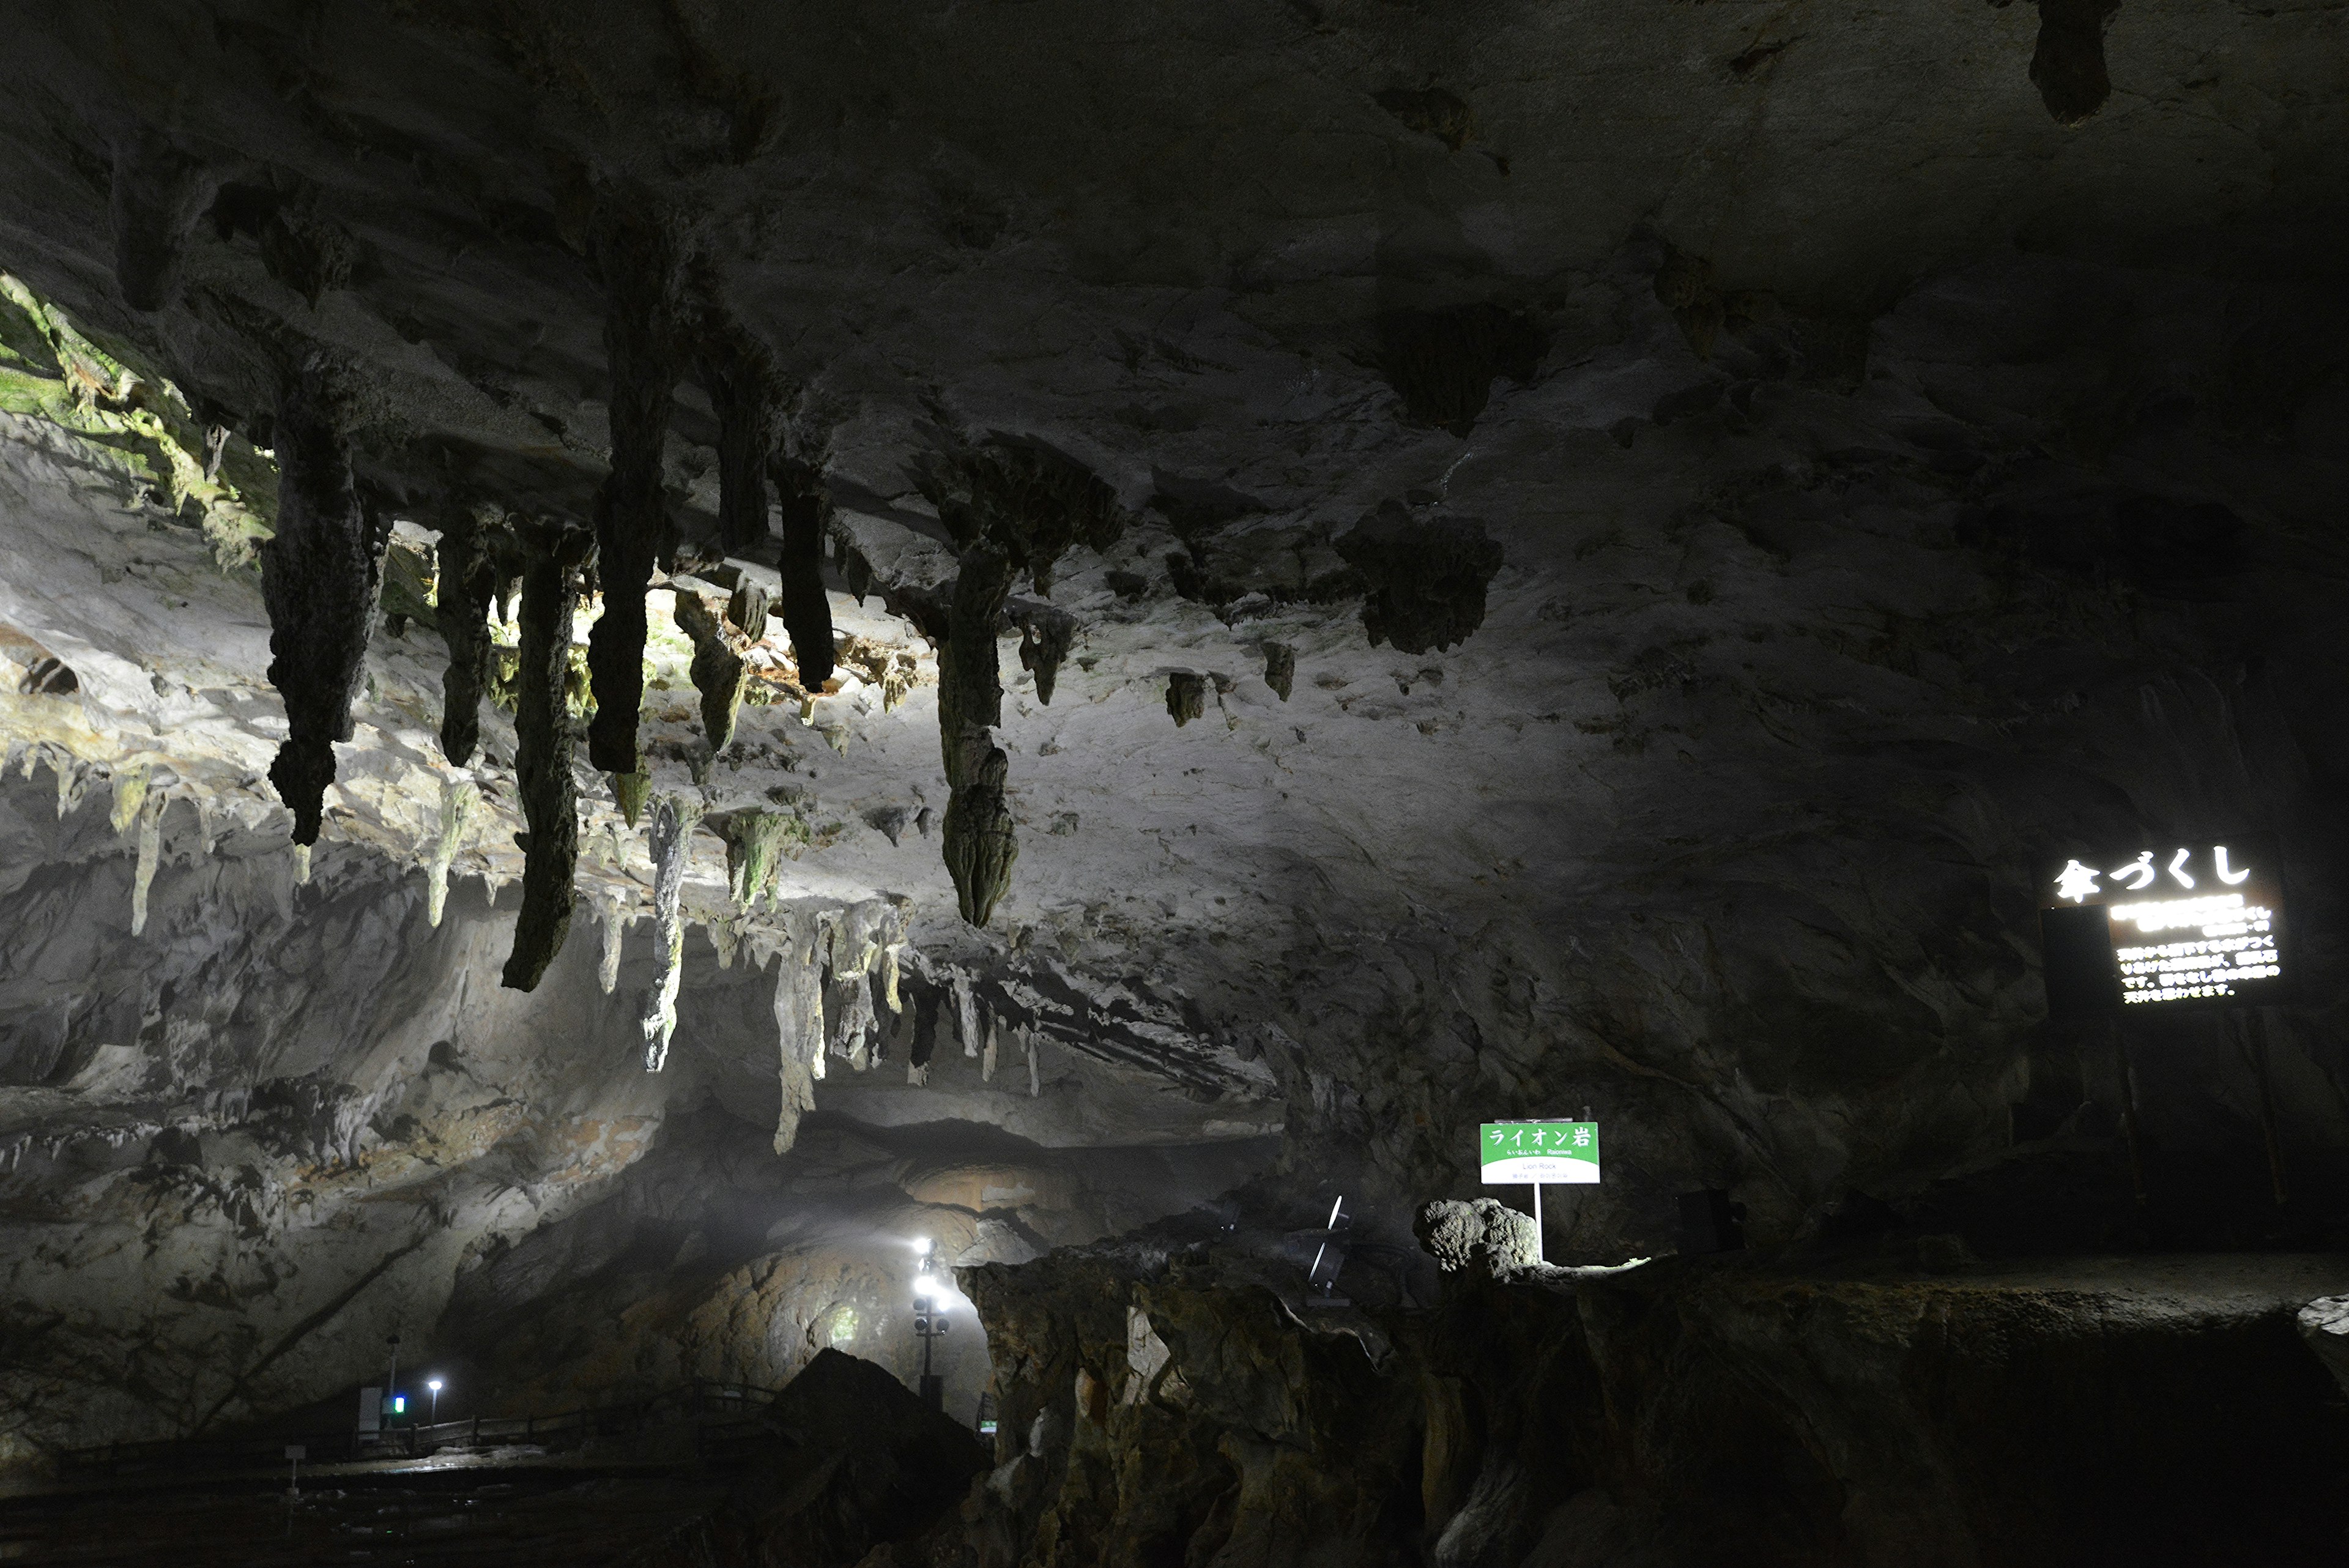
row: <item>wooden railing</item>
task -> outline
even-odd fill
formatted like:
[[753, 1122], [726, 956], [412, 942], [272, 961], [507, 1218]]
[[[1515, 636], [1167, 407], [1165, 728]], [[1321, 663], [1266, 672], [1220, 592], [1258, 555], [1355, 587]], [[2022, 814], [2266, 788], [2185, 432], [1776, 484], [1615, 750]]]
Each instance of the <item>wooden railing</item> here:
[[443, 1449], [523, 1446], [573, 1446], [593, 1438], [637, 1436], [655, 1427], [690, 1422], [698, 1451], [704, 1457], [762, 1428], [761, 1417], [777, 1391], [749, 1385], [700, 1380], [643, 1401], [516, 1417], [475, 1417], [460, 1420], [392, 1426], [377, 1434], [345, 1430], [254, 1438], [161, 1439], [102, 1445], [61, 1452], [57, 1457], [63, 1475], [122, 1474], [162, 1469], [212, 1472], [285, 1467], [287, 1446], [305, 1448], [304, 1465], [422, 1458]]

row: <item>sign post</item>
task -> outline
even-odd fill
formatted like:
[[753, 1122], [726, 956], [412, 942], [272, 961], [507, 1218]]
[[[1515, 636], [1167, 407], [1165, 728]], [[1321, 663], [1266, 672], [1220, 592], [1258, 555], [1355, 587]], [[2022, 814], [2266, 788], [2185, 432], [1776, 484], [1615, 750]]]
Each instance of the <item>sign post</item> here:
[[1546, 1262], [1540, 1189], [1544, 1183], [1596, 1184], [1600, 1181], [1599, 1144], [1597, 1122], [1583, 1120], [1482, 1123], [1479, 1138], [1481, 1180], [1485, 1185], [1527, 1184], [1534, 1186], [1537, 1260]]

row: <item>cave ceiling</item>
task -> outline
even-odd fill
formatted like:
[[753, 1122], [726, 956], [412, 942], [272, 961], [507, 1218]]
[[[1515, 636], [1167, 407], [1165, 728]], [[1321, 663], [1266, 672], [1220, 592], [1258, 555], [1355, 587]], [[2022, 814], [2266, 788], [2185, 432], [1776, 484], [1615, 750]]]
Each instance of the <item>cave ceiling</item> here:
[[[2342, 493], [2339, 297], [2313, 261], [2342, 196], [2339, 9], [1983, 4], [1848, 13], [1802, 5], [974, 3], [823, 6], [636, 0], [194, 5], [42, 5], [0, 63], [0, 263], [64, 323], [22, 352], [89, 440], [12, 404], [5, 620], [32, 686], [10, 701], [11, 758], [112, 798], [125, 841], [185, 861], [226, 831], [381, 856], [401, 876], [523, 887], [524, 928], [502, 972], [535, 984], [565, 917], [574, 964], [620, 924], [646, 941], [662, 898], [727, 958], [828, 948], [833, 971], [982, 979], [1006, 1017], [1208, 1104], [1235, 1135], [1307, 1127], [1395, 1174], [1437, 1170], [1464, 1116], [1594, 1099], [1622, 1107], [1656, 1176], [1625, 1205], [1755, 1160], [1785, 1224], [1853, 1172], [1938, 1168], [1980, 1142], [2016, 1093], [2014, 1032], [2033, 1012], [2025, 873], [2033, 852], [2095, 806], [2168, 827], [2252, 795], [2273, 819], [2340, 760], [2307, 689], [2259, 675], [2258, 650], [2312, 649], [2342, 566], [2318, 498]], [[470, 549], [486, 553], [480, 741], [451, 756], [449, 610]], [[2213, 763], [2248, 725], [2276, 766]], [[42, 657], [71, 670], [71, 693], [33, 690]]]

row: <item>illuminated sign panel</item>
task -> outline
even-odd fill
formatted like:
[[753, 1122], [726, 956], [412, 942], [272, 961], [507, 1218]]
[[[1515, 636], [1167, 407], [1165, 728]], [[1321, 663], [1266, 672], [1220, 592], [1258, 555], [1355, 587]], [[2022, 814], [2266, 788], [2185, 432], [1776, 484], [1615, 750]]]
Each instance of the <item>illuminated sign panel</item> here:
[[1482, 1184], [1595, 1184], [1600, 1181], [1598, 1127], [1595, 1122], [1483, 1123], [1479, 1138]]
[[2070, 857], [2046, 872], [2040, 886], [2045, 970], [2051, 1013], [2060, 1016], [2144, 1009], [2162, 1011], [2189, 1006], [2254, 1006], [2281, 999], [2290, 981], [2280, 860], [2273, 839], [2257, 837], [2187, 846], [2172, 846], [2091, 857]]

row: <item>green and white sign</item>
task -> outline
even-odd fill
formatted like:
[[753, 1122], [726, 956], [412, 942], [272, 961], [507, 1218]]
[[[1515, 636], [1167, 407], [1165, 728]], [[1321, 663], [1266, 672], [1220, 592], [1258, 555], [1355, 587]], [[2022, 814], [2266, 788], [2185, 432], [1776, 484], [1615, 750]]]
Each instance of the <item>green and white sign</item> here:
[[1595, 1184], [1600, 1181], [1599, 1146], [1597, 1122], [1504, 1122], [1483, 1124], [1480, 1130], [1481, 1173], [1483, 1184]]

